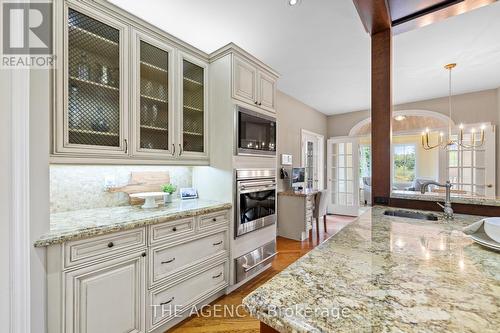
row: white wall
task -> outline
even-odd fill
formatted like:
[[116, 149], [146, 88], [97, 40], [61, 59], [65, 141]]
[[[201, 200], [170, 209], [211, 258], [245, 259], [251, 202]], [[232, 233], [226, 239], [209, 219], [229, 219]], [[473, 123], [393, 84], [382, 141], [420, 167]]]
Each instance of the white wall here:
[[[301, 167], [301, 130], [304, 129], [322, 135], [326, 138], [327, 134], [327, 116], [290, 96], [278, 90], [277, 95], [277, 117], [278, 127], [277, 144], [278, 164], [280, 168], [281, 154], [291, 154], [293, 157], [293, 167]], [[280, 180], [279, 187], [282, 188], [283, 184]]]
[[[41, 235], [49, 230], [49, 165], [51, 93], [50, 84], [50, 76], [48, 70], [31, 70], [30, 81], [30, 233], [31, 243], [37, 240]], [[35, 248], [31, 246], [31, 278], [31, 322], [32, 332], [46, 332], [46, 271], [45, 267], [46, 257], [45, 248]]]
[[8, 71], [0, 69], [0, 154], [4, 157], [0, 159], [0, 320], [3, 330], [8, 331], [10, 319], [9, 288], [10, 271], [9, 266], [10, 234], [9, 226], [10, 210], [10, 182], [11, 176], [10, 163], [10, 159], [5, 157], [10, 155], [10, 136], [11, 138], [10, 125], [11, 121], [10, 116], [10, 88], [9, 75]]

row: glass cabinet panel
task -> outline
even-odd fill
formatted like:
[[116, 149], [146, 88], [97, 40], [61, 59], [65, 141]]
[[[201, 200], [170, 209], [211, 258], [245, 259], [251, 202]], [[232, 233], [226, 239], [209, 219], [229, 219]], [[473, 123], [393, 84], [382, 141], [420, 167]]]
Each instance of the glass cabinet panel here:
[[204, 68], [183, 59], [183, 130], [182, 134], [183, 146], [184, 151], [203, 153], [205, 151], [204, 142], [204, 119], [205, 115], [204, 86]]
[[70, 8], [68, 14], [68, 94], [67, 119], [69, 144], [74, 144], [114, 147], [120, 147], [120, 67], [120, 31], [99, 21]]
[[169, 146], [168, 133], [169, 126], [168, 103], [168, 52], [142, 41], [140, 43], [140, 148], [145, 149], [164, 150], [168, 150]]

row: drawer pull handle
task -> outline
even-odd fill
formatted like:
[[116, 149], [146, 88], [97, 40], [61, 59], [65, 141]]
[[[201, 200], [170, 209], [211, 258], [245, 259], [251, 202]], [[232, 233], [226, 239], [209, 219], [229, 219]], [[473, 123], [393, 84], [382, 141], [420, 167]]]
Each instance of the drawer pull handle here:
[[221, 245], [223, 242], [224, 241], [220, 241], [216, 243], [213, 243], [213, 246]]
[[112, 242], [110, 242], [107, 244], [108, 248], [112, 248], [114, 245], [114, 243]]
[[177, 230], [176, 226], [175, 228], [174, 226], [172, 229], [173, 232], [176, 232]]
[[214, 276], [211, 277], [214, 279], [218, 278], [222, 276], [222, 272], [221, 271], [218, 275]]
[[175, 257], [171, 259], [166, 261], [162, 261], [161, 264], [167, 264], [172, 262], [175, 261]]
[[171, 299], [167, 301], [160, 303], [161, 306], [171, 303], [175, 298], [176, 297], [171, 297]]

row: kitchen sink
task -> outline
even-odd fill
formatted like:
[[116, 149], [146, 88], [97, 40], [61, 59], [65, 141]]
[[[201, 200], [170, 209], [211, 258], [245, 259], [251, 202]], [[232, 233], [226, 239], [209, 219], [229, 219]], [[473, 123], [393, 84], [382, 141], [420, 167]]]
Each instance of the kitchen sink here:
[[383, 215], [401, 217], [415, 219], [433, 221], [437, 221], [438, 217], [435, 215], [431, 213], [421, 213], [412, 211], [402, 210], [386, 210]]

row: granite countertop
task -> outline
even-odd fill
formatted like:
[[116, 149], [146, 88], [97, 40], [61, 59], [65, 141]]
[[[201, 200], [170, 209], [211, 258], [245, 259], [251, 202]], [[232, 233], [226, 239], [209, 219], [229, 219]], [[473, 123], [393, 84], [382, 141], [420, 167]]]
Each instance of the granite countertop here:
[[[445, 194], [436, 192], [427, 192], [423, 195], [421, 192], [409, 191], [393, 190], [391, 194], [391, 198], [406, 199], [416, 200], [433, 201], [445, 201]], [[465, 196], [463, 195], [459, 196], [452, 194], [451, 199], [452, 203], [471, 204], [477, 205], [494, 206], [500, 206], [500, 197], [492, 197], [470, 196]]]
[[280, 332], [493, 332], [497, 332], [500, 325], [500, 254], [476, 244], [461, 232], [462, 228], [482, 218], [457, 214], [453, 222], [447, 223], [442, 220], [435, 222], [385, 216], [383, 207], [374, 207], [366, 212], [335, 235], [304, 256], [250, 294], [243, 301], [251, 315]]
[[292, 190], [282, 191], [278, 192], [278, 195], [287, 196], [295, 196], [304, 197], [314, 195], [320, 191], [305, 189], [307, 190], [296, 191]]
[[183, 201], [175, 201], [167, 207], [161, 206], [154, 209], [143, 209], [138, 206], [127, 206], [91, 209], [56, 213], [51, 214], [50, 219], [50, 231], [42, 236], [34, 244], [35, 247], [42, 247], [77, 239], [85, 238], [93, 236], [135, 228], [147, 225], [161, 223], [177, 219], [194, 216], [231, 208], [232, 204], [196, 199]]

